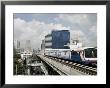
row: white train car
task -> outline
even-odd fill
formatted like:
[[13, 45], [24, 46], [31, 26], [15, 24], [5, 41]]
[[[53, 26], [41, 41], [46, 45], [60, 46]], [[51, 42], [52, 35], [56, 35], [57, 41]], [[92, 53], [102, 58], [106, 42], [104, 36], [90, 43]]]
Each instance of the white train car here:
[[91, 47], [81, 47], [83, 48], [78, 48], [73, 50], [69, 49], [45, 49], [44, 55], [46, 55], [60, 58], [67, 59], [72, 61], [76, 61], [80, 63], [89, 64], [89, 63], [94, 64], [98, 63], [97, 62], [97, 48]]
[[69, 49], [45, 49], [45, 55], [57, 57], [67, 59], [71, 59], [71, 50]]

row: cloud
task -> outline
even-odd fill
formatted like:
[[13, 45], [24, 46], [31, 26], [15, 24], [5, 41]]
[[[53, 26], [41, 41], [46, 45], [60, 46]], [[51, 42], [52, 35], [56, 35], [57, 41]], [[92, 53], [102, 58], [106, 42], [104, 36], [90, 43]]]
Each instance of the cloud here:
[[32, 48], [40, 48], [41, 42], [43, 38], [44, 40], [44, 36], [51, 32], [53, 29], [62, 30], [62, 29], [65, 30], [69, 30], [69, 27], [65, 27], [61, 24], [56, 24], [52, 23], [46, 24], [46, 23], [35, 20], [30, 21], [26, 22], [25, 20], [19, 18], [15, 18], [14, 21], [14, 40], [19, 40], [23, 43], [21, 44], [25, 46], [25, 41], [27, 40], [31, 40], [31, 44]]
[[78, 14], [77, 13], [75, 14], [59, 14], [58, 17], [54, 18], [55, 21], [60, 22], [64, 22], [62, 23], [70, 25], [70, 28], [72, 32], [71, 35], [74, 35], [70, 37], [74, 39], [74, 36], [80, 35], [79, 38], [79, 39], [84, 41], [86, 47], [87, 46], [97, 46], [97, 14], [95, 13], [84, 13], [80, 14], [82, 13]]
[[[14, 19], [14, 40], [20, 40], [23, 44], [21, 45], [25, 45], [25, 41], [27, 40], [31, 40], [31, 44], [32, 48], [40, 48], [41, 42], [43, 38], [44, 40], [44, 36], [51, 32], [53, 29], [62, 30], [70, 30], [71, 38], [72, 40], [78, 36], [80, 40], [84, 42], [85, 46], [97, 46], [97, 14], [93, 13], [87, 14], [89, 13], [85, 14], [87, 13], [78, 14], [74, 13], [76, 14], [36, 14], [32, 15], [34, 14], [29, 14], [30, 17], [31, 15], [31, 19], [27, 21], [27, 18], [25, 16], [26, 14], [21, 15], [17, 17], [17, 15]], [[24, 17], [26, 18], [23, 18]]]

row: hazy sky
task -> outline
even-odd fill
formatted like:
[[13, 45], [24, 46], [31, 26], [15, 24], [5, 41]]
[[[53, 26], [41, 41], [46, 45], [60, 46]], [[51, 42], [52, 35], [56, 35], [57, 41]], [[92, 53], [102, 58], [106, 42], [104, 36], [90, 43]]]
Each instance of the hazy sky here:
[[49, 33], [54, 29], [61, 30], [70, 30], [70, 34], [72, 40], [73, 39], [77, 37], [86, 45], [84, 46], [97, 46], [97, 14], [95, 13], [88, 13], [90, 14], [82, 13], [78, 14], [74, 13], [65, 14], [53, 13], [55, 14], [49, 13], [44, 13], [40, 14], [30, 13], [18, 13], [14, 14], [14, 40], [18, 40], [20, 41], [22, 46], [24, 46], [26, 40], [31, 40], [31, 44], [32, 48], [40, 48], [42, 39], [44, 39], [44, 36]]

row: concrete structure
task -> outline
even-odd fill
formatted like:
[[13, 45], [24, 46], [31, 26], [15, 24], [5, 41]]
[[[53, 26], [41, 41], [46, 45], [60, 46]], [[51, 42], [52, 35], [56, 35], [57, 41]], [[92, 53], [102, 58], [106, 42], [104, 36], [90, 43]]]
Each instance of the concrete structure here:
[[28, 67], [35, 67], [33, 68], [40, 67], [42, 71], [43, 71], [45, 75], [48, 75], [48, 72], [42, 62], [42, 60], [40, 63], [36, 61], [33, 63], [27, 63], [28, 68], [27, 71], [28, 75], [30, 75], [30, 68]]
[[97, 69], [95, 68], [90, 67], [83, 65], [71, 62], [67, 61], [65, 62], [64, 60], [58, 59], [51, 59], [47, 57], [45, 57], [42, 55], [37, 55], [50, 66], [61, 75], [96, 75], [97, 73]]

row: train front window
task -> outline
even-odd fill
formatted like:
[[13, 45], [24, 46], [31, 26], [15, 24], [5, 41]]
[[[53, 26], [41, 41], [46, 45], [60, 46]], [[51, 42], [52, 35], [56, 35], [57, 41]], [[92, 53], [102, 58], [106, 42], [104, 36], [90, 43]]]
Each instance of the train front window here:
[[88, 58], [97, 58], [97, 49], [93, 48], [87, 48], [89, 49], [85, 49], [85, 57]]

